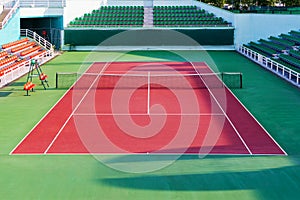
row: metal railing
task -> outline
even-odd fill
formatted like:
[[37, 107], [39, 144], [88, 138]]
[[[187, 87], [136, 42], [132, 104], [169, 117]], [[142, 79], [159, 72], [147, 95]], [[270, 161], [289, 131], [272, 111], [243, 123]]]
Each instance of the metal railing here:
[[260, 54], [242, 45], [239, 45], [237, 51], [240, 53], [250, 59], [264, 68], [270, 71], [289, 82], [296, 86], [300, 88], [300, 73], [297, 72], [275, 61], [270, 58]]
[[66, 0], [20, 0], [20, 7], [29, 7], [33, 8], [34, 7], [46, 7], [59, 8], [66, 7]]
[[[7, 23], [12, 17], [15, 13], [17, 10], [19, 6], [19, 0], [15, 0], [17, 1], [10, 1], [10, 3], [15, 3], [13, 4], [12, 5], [12, 6], [9, 12], [3, 20], [4, 21], [0, 22], [0, 29], [4, 28], [4, 27]], [[6, 6], [5, 8], [7, 8]]]
[[34, 32], [30, 30], [26, 29], [21, 29], [21, 36], [24, 36], [30, 38], [34, 40], [42, 46], [48, 50], [35, 56], [33, 55], [29, 55], [26, 57], [21, 59], [25, 60], [12, 68], [7, 68], [7, 66], [1, 66], [0, 69], [0, 88], [5, 86], [11, 82], [19, 78], [29, 72], [30, 68], [29, 67], [31, 59], [38, 59], [41, 65], [47, 62], [54, 57], [54, 52], [52, 44]]
[[0, 0], [0, 5], [2, 5], [6, 8], [12, 8], [14, 5], [16, 1], [17, 0]]
[[50, 51], [53, 51], [53, 45], [48, 41], [39, 35], [35, 32], [28, 29], [21, 29], [21, 36], [30, 38], [34, 40], [46, 49]]

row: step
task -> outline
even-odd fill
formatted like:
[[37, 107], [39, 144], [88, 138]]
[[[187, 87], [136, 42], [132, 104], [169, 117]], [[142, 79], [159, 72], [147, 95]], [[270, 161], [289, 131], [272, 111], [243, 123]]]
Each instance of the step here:
[[144, 7], [144, 27], [153, 27], [153, 8], [151, 7]]

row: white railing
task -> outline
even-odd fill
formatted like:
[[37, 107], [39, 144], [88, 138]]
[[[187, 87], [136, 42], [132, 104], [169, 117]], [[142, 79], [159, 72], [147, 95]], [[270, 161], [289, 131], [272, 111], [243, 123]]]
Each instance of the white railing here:
[[20, 7], [29, 7], [33, 8], [34, 7], [46, 7], [59, 8], [66, 7], [66, 0], [20, 0]]
[[1, 29], [6, 25], [9, 20], [14, 14], [17, 10], [19, 6], [19, 0], [16, 0], [14, 4], [9, 12], [3, 20], [4, 21], [0, 22], [0, 29]]
[[[4, 74], [0, 74], [0, 88], [1, 88], [23, 76], [29, 72], [31, 60], [29, 59], [27, 59], [27, 60], [12, 68], [8, 68], [0, 69], [0, 71]], [[54, 55], [50, 55], [48, 51], [46, 51], [32, 58], [33, 59], [37, 59], [41, 65], [50, 60], [53, 56]]]
[[34, 40], [42, 46], [48, 50], [44, 52], [35, 56], [30, 59], [28, 57], [32, 55], [27, 55], [24, 62], [21, 63], [12, 68], [2, 66], [0, 69], [0, 88], [19, 78], [29, 72], [29, 67], [31, 59], [38, 59], [38, 60], [41, 65], [45, 63], [54, 57], [54, 50], [52, 44], [34, 32], [30, 30], [26, 29], [21, 29], [21, 36], [24, 36], [30, 38]]
[[45, 39], [39, 35], [35, 32], [28, 29], [21, 29], [21, 36], [30, 38], [34, 40], [42, 46], [49, 51], [53, 51], [53, 45]]
[[5, 8], [12, 8], [14, 5], [16, 1], [17, 0], [0, 0], [0, 5], [4, 5]]
[[242, 45], [239, 45], [237, 51], [240, 53], [250, 59], [264, 68], [270, 71], [289, 82], [296, 86], [300, 88], [300, 73], [297, 72], [273, 60], [250, 49]]
[[30, 68], [25, 66], [29, 66], [30, 62], [31, 61], [27, 61], [20, 64], [21, 65], [16, 66], [16, 69], [6, 70], [0, 70], [5, 74], [0, 75], [0, 88], [19, 78], [28, 72], [29, 69]]

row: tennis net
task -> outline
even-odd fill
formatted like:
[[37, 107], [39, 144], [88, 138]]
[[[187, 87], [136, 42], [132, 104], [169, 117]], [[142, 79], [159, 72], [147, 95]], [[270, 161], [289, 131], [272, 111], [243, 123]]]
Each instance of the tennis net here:
[[166, 88], [173, 89], [191, 89], [214, 88], [219, 88], [224, 87], [224, 83], [228, 88], [242, 88], [242, 73], [238, 72], [223, 72], [219, 73], [199, 74], [150, 74], [152, 73], [144, 74], [100, 74], [86, 73], [82, 74], [76, 73], [56, 72], [56, 88], [61, 89], [66, 89], [72, 86], [76, 89], [91, 89], [95, 88], [100, 89], [128, 89], [132, 88], [141, 89], [148, 89], [149, 87], [152, 89], [162, 89]]

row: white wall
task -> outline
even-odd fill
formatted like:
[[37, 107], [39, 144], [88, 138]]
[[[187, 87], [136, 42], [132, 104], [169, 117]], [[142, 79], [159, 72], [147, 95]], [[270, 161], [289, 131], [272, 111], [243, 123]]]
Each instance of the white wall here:
[[20, 8], [20, 12], [21, 18], [32, 18], [39, 17], [56, 16], [62, 16], [64, 13], [64, 9], [62, 8], [42, 8], [44, 7], [38, 8], [22, 8], [24, 7]]
[[247, 43], [251, 41], [255, 41], [261, 38], [267, 38], [270, 36], [276, 36], [282, 33], [287, 33], [291, 30], [300, 30], [300, 15], [271, 14], [237, 14], [200, 2], [195, 1], [195, 5], [196, 5], [206, 10], [215, 14], [216, 16], [221, 17], [227, 21], [231, 22], [235, 29], [235, 37], [234, 41], [235, 45]]
[[270, 36], [276, 36], [282, 33], [287, 33], [291, 30], [299, 30], [300, 26], [300, 15], [291, 15], [269, 14], [235, 14], [235, 44], [237, 45], [250, 42], [248, 41], [255, 41], [261, 38], [265, 38], [266, 39]]
[[225, 20], [232, 23], [234, 26], [234, 22], [235, 14], [226, 10], [218, 8], [219, 7], [210, 6], [212, 5], [207, 4], [197, 1], [193, 1], [194, 5], [196, 5], [196, 6], [215, 14], [217, 17], [221, 17]]

